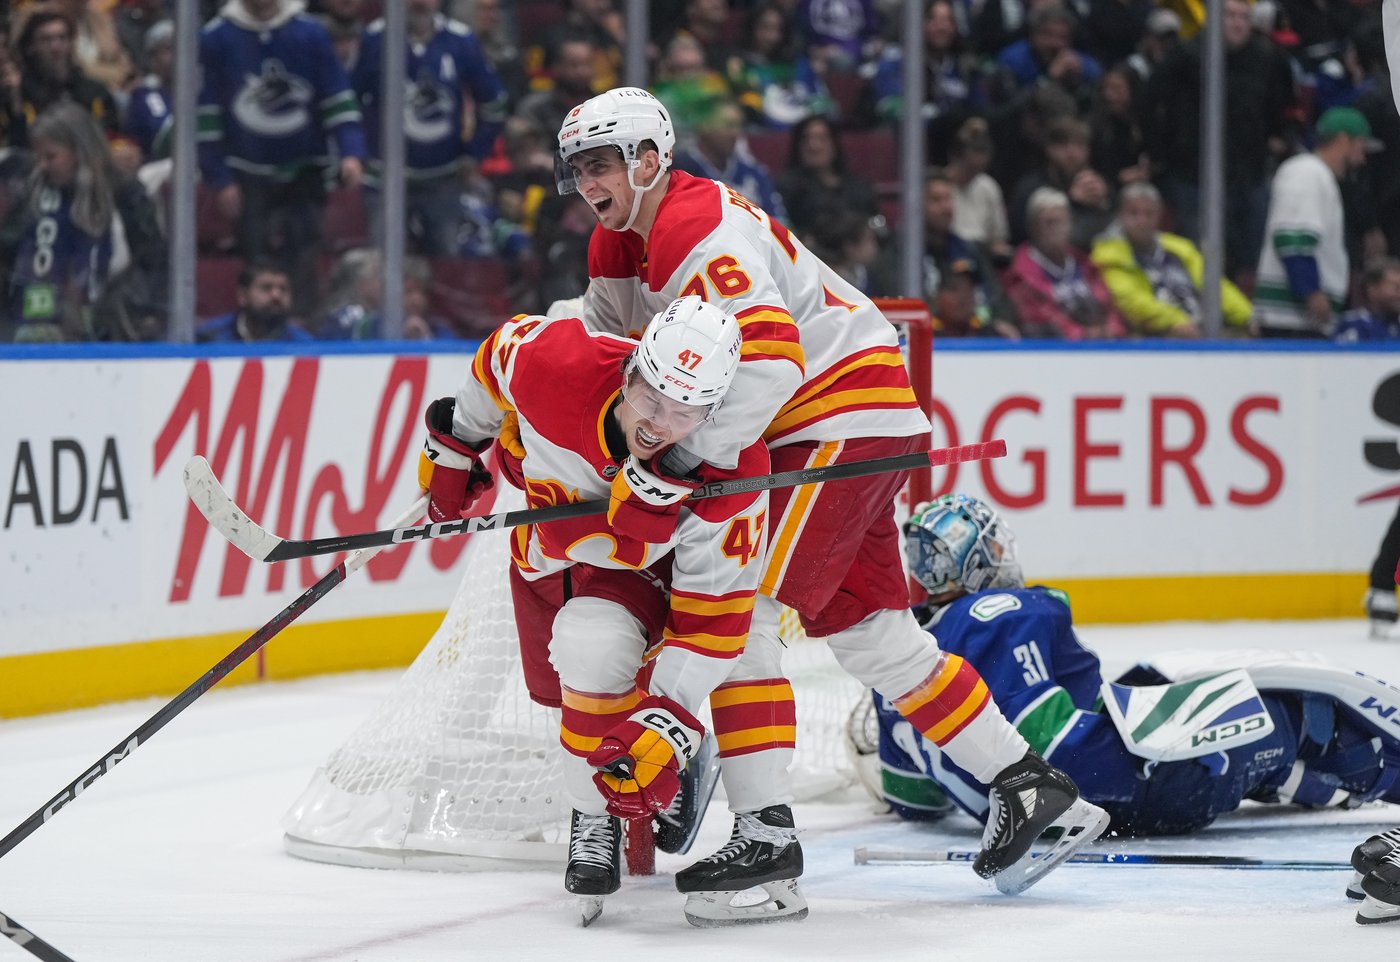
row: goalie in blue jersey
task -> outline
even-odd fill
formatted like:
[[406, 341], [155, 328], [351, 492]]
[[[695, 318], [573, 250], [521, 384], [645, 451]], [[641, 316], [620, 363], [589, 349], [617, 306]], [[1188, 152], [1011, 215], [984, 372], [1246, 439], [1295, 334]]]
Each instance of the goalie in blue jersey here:
[[[1400, 689], [1368, 676], [1273, 652], [1239, 652], [1225, 656], [1178, 653], [1139, 665], [1110, 683], [1101, 676], [1099, 660], [1074, 634], [1069, 598], [1061, 590], [1024, 584], [1009, 527], [989, 505], [967, 495], [950, 495], [918, 506], [905, 528], [908, 565], [930, 598], [916, 613], [944, 651], [968, 660], [987, 683], [997, 704], [1037, 752], [1073, 778], [1083, 798], [1107, 810], [1119, 834], [1177, 834], [1198, 830], [1247, 799], [1316, 807], [1357, 805], [1377, 798], [1400, 802]], [[988, 788], [954, 765], [877, 694], [858, 705], [849, 728], [854, 749], [862, 755], [863, 780], [906, 819], [937, 819], [957, 806], [985, 821]]]

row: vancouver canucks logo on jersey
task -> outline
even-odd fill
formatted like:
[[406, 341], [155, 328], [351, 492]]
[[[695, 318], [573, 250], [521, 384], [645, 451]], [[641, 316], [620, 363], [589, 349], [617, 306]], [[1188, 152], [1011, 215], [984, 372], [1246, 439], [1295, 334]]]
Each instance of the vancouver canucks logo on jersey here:
[[425, 70], [420, 72], [417, 80], [408, 82], [405, 103], [405, 135], [412, 141], [420, 143], [432, 143], [440, 141], [451, 135], [453, 127], [454, 100], [449, 90], [439, 83], [436, 77]]
[[234, 100], [233, 113], [243, 127], [256, 134], [268, 137], [288, 136], [304, 128], [309, 120], [309, 107], [313, 98], [312, 88], [305, 79], [289, 72], [278, 59], [263, 60], [261, 75], [246, 74], [243, 85]]

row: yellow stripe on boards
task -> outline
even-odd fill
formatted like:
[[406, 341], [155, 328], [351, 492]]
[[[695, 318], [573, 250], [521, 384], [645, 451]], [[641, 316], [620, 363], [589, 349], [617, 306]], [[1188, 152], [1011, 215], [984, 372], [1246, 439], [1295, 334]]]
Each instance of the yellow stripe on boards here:
[[1027, 582], [1055, 587], [1068, 593], [1076, 623], [1135, 623], [1165, 621], [1210, 621], [1240, 619], [1261, 620], [1364, 617], [1361, 600], [1369, 582], [1366, 574], [1360, 572], [1227, 574], [1110, 578], [1062, 578], [1030, 572]]
[[[258, 626], [244, 630], [201, 636], [0, 657], [0, 718], [13, 718], [153, 696], [174, 696], [194, 682], [241, 644]], [[285, 679], [344, 671], [376, 669], [405, 665], [412, 661], [440, 626], [444, 612], [430, 612], [288, 626], [264, 648], [264, 678]], [[219, 687], [256, 681], [258, 657], [256, 653], [220, 683]]]

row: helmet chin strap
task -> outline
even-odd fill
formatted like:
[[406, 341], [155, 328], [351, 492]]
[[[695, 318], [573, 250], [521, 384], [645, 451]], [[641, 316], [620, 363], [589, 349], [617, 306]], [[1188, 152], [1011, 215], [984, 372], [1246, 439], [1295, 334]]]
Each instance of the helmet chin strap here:
[[654, 188], [659, 182], [662, 175], [666, 172], [666, 168], [661, 168], [653, 178], [651, 182], [645, 186], [637, 185], [634, 178], [636, 168], [640, 163], [635, 161], [628, 164], [628, 182], [633, 191], [634, 196], [628, 219], [621, 227], [616, 229], [617, 232], [625, 232], [631, 229], [638, 215], [644, 194]]

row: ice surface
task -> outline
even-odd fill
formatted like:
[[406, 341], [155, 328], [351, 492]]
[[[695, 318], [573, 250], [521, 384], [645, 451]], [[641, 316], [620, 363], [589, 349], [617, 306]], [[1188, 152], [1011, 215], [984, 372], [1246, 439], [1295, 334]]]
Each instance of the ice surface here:
[[[811, 916], [804, 922], [741, 929], [698, 930], [686, 925], [669, 875], [689, 860], [662, 854], [656, 878], [626, 879], [599, 922], [584, 932], [557, 872], [439, 874], [342, 868], [297, 860], [282, 852], [278, 820], [317, 766], [389, 689], [396, 674], [383, 672], [216, 691], [205, 697], [0, 862], [0, 906], [80, 962], [436, 962], [450, 960], [789, 959], [1053, 960], [1060, 959], [1359, 959], [1400, 948], [1400, 925], [1362, 928], [1353, 922], [1355, 904], [1342, 897], [1347, 873], [1066, 866], [1021, 898], [1004, 898], [964, 866], [855, 866], [851, 854], [856, 845], [975, 848], [979, 830], [962, 818], [924, 829], [874, 814], [860, 796], [799, 806]], [[0, 724], [0, 834], [17, 824], [160, 706], [155, 700]], [[1086, 628], [1081, 635], [1104, 659], [1108, 672], [1169, 647], [1312, 649], [1337, 664], [1400, 681], [1400, 643], [1368, 642], [1361, 620]], [[1223, 819], [1197, 838], [1119, 843], [1123, 849], [1339, 860], [1369, 832], [1400, 823], [1400, 810], [1380, 805], [1346, 813], [1253, 808]], [[701, 855], [720, 845], [728, 832], [728, 814], [715, 805], [694, 851]], [[0, 939], [0, 960], [29, 958], [24, 951]]]

